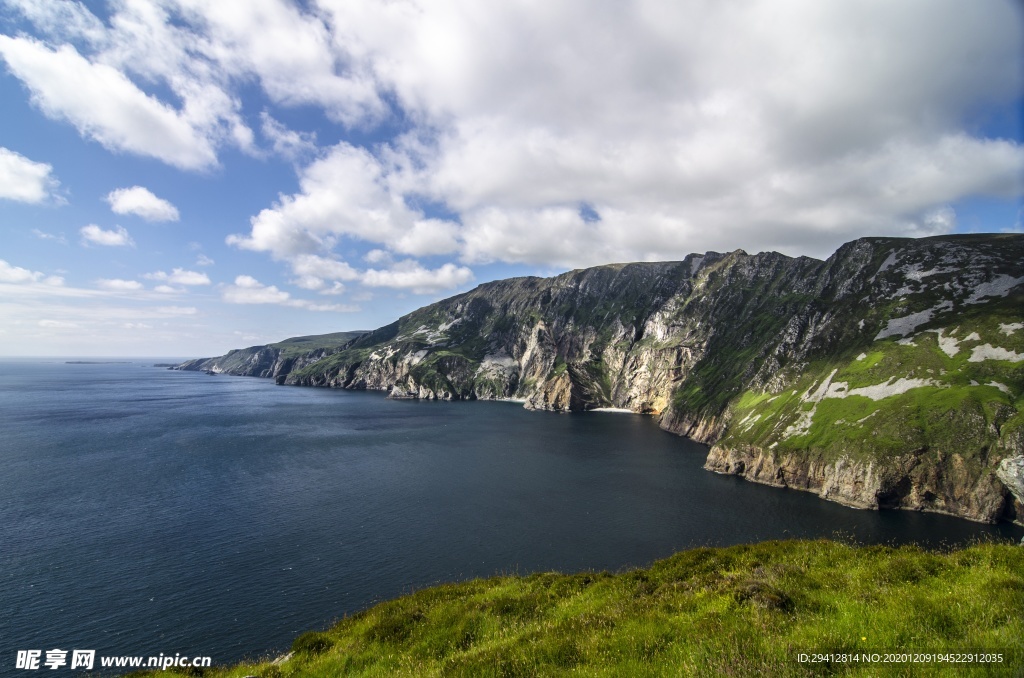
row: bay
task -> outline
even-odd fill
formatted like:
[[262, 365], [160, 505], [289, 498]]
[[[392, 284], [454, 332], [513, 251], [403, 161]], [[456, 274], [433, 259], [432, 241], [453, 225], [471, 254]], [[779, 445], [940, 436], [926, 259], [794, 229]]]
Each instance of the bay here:
[[620, 569], [643, 566], [685, 548], [787, 538], [839, 537], [860, 543], [920, 543], [933, 548], [981, 539], [1021, 539], [1024, 527], [982, 525], [944, 516], [900, 511], [858, 511], [820, 500], [811, 494], [764, 487], [702, 470], [708, 448], [660, 430], [651, 417], [612, 413], [554, 414], [525, 411], [518, 403], [394, 401], [379, 393], [275, 386], [270, 380], [169, 371], [151, 366], [168, 358], [105, 364], [66, 364], [66, 359], [0, 361], [0, 657], [0, 673], [13, 673], [13, 656], [18, 649], [91, 648], [101, 655], [209, 654], [217, 664], [280, 654], [299, 635], [380, 601], [437, 583], [507, 573]]

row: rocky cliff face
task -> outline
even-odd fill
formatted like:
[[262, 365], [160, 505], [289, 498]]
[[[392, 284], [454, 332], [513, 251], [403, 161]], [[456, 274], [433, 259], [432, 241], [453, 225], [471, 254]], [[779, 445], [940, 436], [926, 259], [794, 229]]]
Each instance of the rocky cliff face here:
[[392, 397], [455, 399], [517, 398], [533, 409], [576, 411], [610, 406], [658, 416], [663, 428], [714, 445], [706, 468], [762, 482], [802, 489], [854, 506], [910, 508], [950, 513], [978, 520], [1021, 519], [1022, 466], [1001, 461], [1022, 455], [1024, 366], [1024, 236], [949, 236], [922, 240], [870, 238], [847, 243], [825, 262], [770, 253], [693, 254], [680, 262], [611, 265], [570, 272], [553, 278], [518, 278], [493, 282], [421, 309], [348, 343], [297, 356], [289, 363], [259, 347], [229, 354], [205, 369], [275, 377], [279, 383], [388, 390]]
[[296, 337], [278, 343], [233, 350], [221, 357], [190, 360], [171, 368], [176, 370], [201, 371], [217, 374], [271, 378], [283, 377], [293, 371], [305, 368], [323, 359], [365, 333], [356, 331], [335, 333], [324, 335]]

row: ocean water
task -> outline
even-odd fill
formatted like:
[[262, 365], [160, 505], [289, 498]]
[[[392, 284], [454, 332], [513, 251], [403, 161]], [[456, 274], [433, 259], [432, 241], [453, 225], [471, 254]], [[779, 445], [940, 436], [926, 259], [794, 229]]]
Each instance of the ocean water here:
[[378, 393], [275, 386], [270, 380], [169, 371], [151, 366], [160, 359], [119, 364], [72, 364], [51, 360], [0, 361], [0, 674], [13, 674], [17, 649], [94, 648], [98, 655], [210, 655], [217, 663], [281, 654], [295, 637], [372, 604], [435, 583], [513, 572], [615, 570], [644, 565], [684, 548], [794, 537], [842, 537], [865, 543], [957, 544], [980, 538], [1020, 540], [1024, 529], [1012, 525], [988, 526], [937, 515], [852, 510], [804, 493], [761, 486], [701, 470], [707, 448], [660, 430], [650, 417], [614, 413], [558, 414], [530, 412], [513, 403], [391, 401]]

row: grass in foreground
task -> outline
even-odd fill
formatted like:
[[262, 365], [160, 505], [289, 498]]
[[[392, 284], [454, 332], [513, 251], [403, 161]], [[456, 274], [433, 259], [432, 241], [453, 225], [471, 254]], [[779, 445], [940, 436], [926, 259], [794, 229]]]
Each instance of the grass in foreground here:
[[[248, 663], [204, 672], [210, 676], [533, 676], [566, 675], [609, 676], [659, 676], [920, 675], [1024, 675], [1024, 548], [1006, 544], [982, 544], [942, 554], [913, 547], [858, 547], [822, 540], [777, 542], [684, 551], [644, 569], [621, 573], [543, 574], [501, 577], [433, 587], [381, 604], [347, 618], [328, 631], [306, 633], [295, 640], [292, 657], [283, 663]], [[961, 652], [986, 650], [1003, 653], [1004, 662], [986, 668], [961, 665], [799, 664], [797, 652]]]

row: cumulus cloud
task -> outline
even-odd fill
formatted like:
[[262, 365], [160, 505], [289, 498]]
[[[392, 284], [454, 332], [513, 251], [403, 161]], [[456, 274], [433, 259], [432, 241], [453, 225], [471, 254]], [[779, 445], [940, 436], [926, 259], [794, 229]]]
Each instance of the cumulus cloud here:
[[117, 291], [137, 291], [143, 289], [143, 285], [139, 281], [120, 279], [98, 279], [96, 282], [99, 287], [106, 290]]
[[121, 188], [110, 192], [105, 198], [114, 213], [123, 215], [132, 214], [139, 216], [148, 221], [178, 221], [179, 213], [176, 207], [168, 201], [160, 198], [144, 187], [138, 186], [128, 188]]
[[234, 284], [224, 286], [222, 290], [222, 299], [228, 303], [243, 304], [276, 304], [313, 311], [351, 312], [358, 311], [358, 307], [338, 304], [320, 304], [303, 299], [294, 299], [288, 292], [280, 290], [275, 285], [264, 285], [252, 276], [241, 275], [236, 277]]
[[63, 285], [63, 278], [56, 276], [46, 276], [43, 272], [34, 271], [13, 265], [4, 260], [0, 260], [0, 283], [17, 284], [34, 283], [41, 282], [48, 285], [55, 286]]
[[52, 165], [34, 161], [4, 147], [0, 147], [0, 198], [29, 203], [40, 203], [53, 196], [60, 183], [52, 176]]
[[209, 266], [215, 263], [213, 259], [204, 254], [200, 253], [197, 257], [195, 265], [200, 266]]
[[[11, 0], [8, 4], [36, 26], [49, 44], [30, 37], [0, 36], [0, 54], [13, 74], [31, 90], [35, 103], [47, 116], [72, 122], [83, 136], [94, 139], [112, 151], [124, 151], [154, 158], [183, 169], [202, 169], [217, 165], [217, 150], [226, 143], [254, 153], [253, 133], [241, 116], [240, 98], [233, 90], [256, 82], [273, 103], [290, 106], [313, 104], [321, 107], [331, 119], [351, 126], [381, 119], [387, 111], [372, 71], [333, 42], [331, 30], [321, 17], [281, 0], [253, 0], [240, 12], [234, 4], [184, 0], [127, 2], [113, 6], [106, 24], [79, 2], [39, 3]], [[280, 152], [295, 152], [304, 149], [309, 137], [291, 137], [282, 127], [267, 123], [264, 131]], [[175, 101], [146, 93], [141, 87], [158, 83], [172, 91]]]
[[182, 169], [200, 169], [216, 164], [214, 144], [181, 113], [138, 88], [123, 72], [103, 63], [90, 62], [69, 44], [53, 49], [31, 38], [16, 38], [0, 35], [0, 52], [12, 73], [22, 80], [32, 93], [33, 101], [48, 117], [65, 120], [74, 125], [83, 136], [93, 139], [111, 151], [125, 151], [156, 158]]
[[287, 259], [331, 248], [341, 236], [346, 236], [367, 242], [385, 244], [399, 252], [414, 255], [445, 254], [456, 250], [456, 225], [439, 220], [425, 218], [422, 212], [408, 206], [403, 196], [389, 188], [387, 172], [379, 160], [366, 150], [341, 141], [327, 155], [304, 168], [300, 174], [300, 192], [282, 196], [272, 208], [265, 209], [252, 219], [250, 235], [231, 235], [226, 242], [244, 249], [268, 252], [278, 258]]
[[436, 269], [426, 269], [418, 262], [411, 260], [405, 260], [386, 270], [368, 269], [360, 279], [364, 285], [371, 287], [384, 287], [398, 289], [407, 289], [419, 294], [427, 294], [455, 288], [466, 284], [473, 280], [473, 272], [465, 267], [458, 267], [449, 262]]
[[261, 114], [261, 131], [263, 135], [270, 143], [274, 152], [290, 160], [297, 160], [311, 155], [317, 151], [316, 133], [306, 132], [300, 132], [289, 129], [271, 116], [264, 110]]
[[[778, 249], [791, 254], [827, 255], [841, 242], [865, 234], [915, 235], [947, 232], [956, 225], [945, 210], [966, 197], [1020, 198], [1024, 159], [1019, 128], [1008, 136], [985, 132], [987, 118], [1007, 112], [1020, 97], [1024, 24], [1015, 3], [912, 0], [901, 2], [751, 0], [723, 3], [627, 2], [491, 3], [485, 11], [472, 0], [318, 0], [313, 3], [253, 0], [242, 13], [231, 3], [178, 0], [117, 2], [105, 24], [79, 3], [10, 2], [48, 38], [0, 37], [0, 54], [46, 115], [68, 121], [110, 149], [147, 155], [188, 170], [214, 166], [218, 150], [229, 143], [254, 152], [253, 133], [242, 119], [241, 87], [259, 86], [271, 108], [313, 105], [349, 131], [376, 132], [381, 142], [369, 149], [342, 142], [311, 156], [313, 138], [287, 128], [265, 111], [258, 123], [264, 141], [286, 158], [317, 158], [299, 169], [299, 187], [252, 217], [249, 232], [230, 236], [229, 243], [288, 263], [304, 254], [332, 259], [345, 240], [360, 241], [390, 257], [446, 256], [465, 265], [492, 260], [567, 267], [621, 260], [676, 258], [703, 249]], [[296, 273], [297, 284], [312, 290], [328, 276]], [[370, 280], [399, 280], [382, 258]]]
[[280, 304], [289, 300], [290, 296], [288, 292], [279, 290], [276, 286], [263, 284], [251, 276], [245, 275], [236, 276], [234, 284], [225, 286], [222, 291], [222, 297], [224, 301], [237, 304]]
[[[415, 123], [409, 131], [373, 153], [342, 143], [300, 171], [300, 190], [253, 217], [250, 234], [232, 236], [230, 243], [281, 258], [329, 250], [346, 238], [379, 244], [381, 254], [454, 255], [464, 262], [497, 261], [573, 267], [613, 260], [674, 258], [705, 249], [780, 249], [792, 254], [828, 255], [840, 242], [865, 234], [915, 235], [947, 232], [956, 222], [932, 217], [956, 201], [973, 196], [1018, 197], [1023, 193], [1024, 147], [1014, 138], [987, 138], [966, 123], [986, 107], [1007, 107], [1020, 94], [1022, 23], [1010, 2], [966, 5], [955, 1], [870, 4], [845, 0], [823, 4], [750, 0], [735, 4], [625, 3], [597, 6], [577, 0], [551, 8], [505, 3], [481, 13], [468, 1], [376, 3], [320, 0], [338, 49], [361, 60]], [[458, 216], [436, 220], [413, 206], [420, 195]]]
[[125, 228], [116, 225], [113, 230], [105, 230], [94, 224], [90, 224], [80, 229], [83, 240], [83, 245], [90, 243], [105, 246], [133, 246], [136, 245]]
[[171, 284], [191, 286], [208, 285], [212, 283], [206, 273], [187, 270], [180, 268], [174, 268], [170, 274], [163, 271], [158, 271], [151, 273], [144, 274], [143, 277], [147, 279], [166, 282]]

